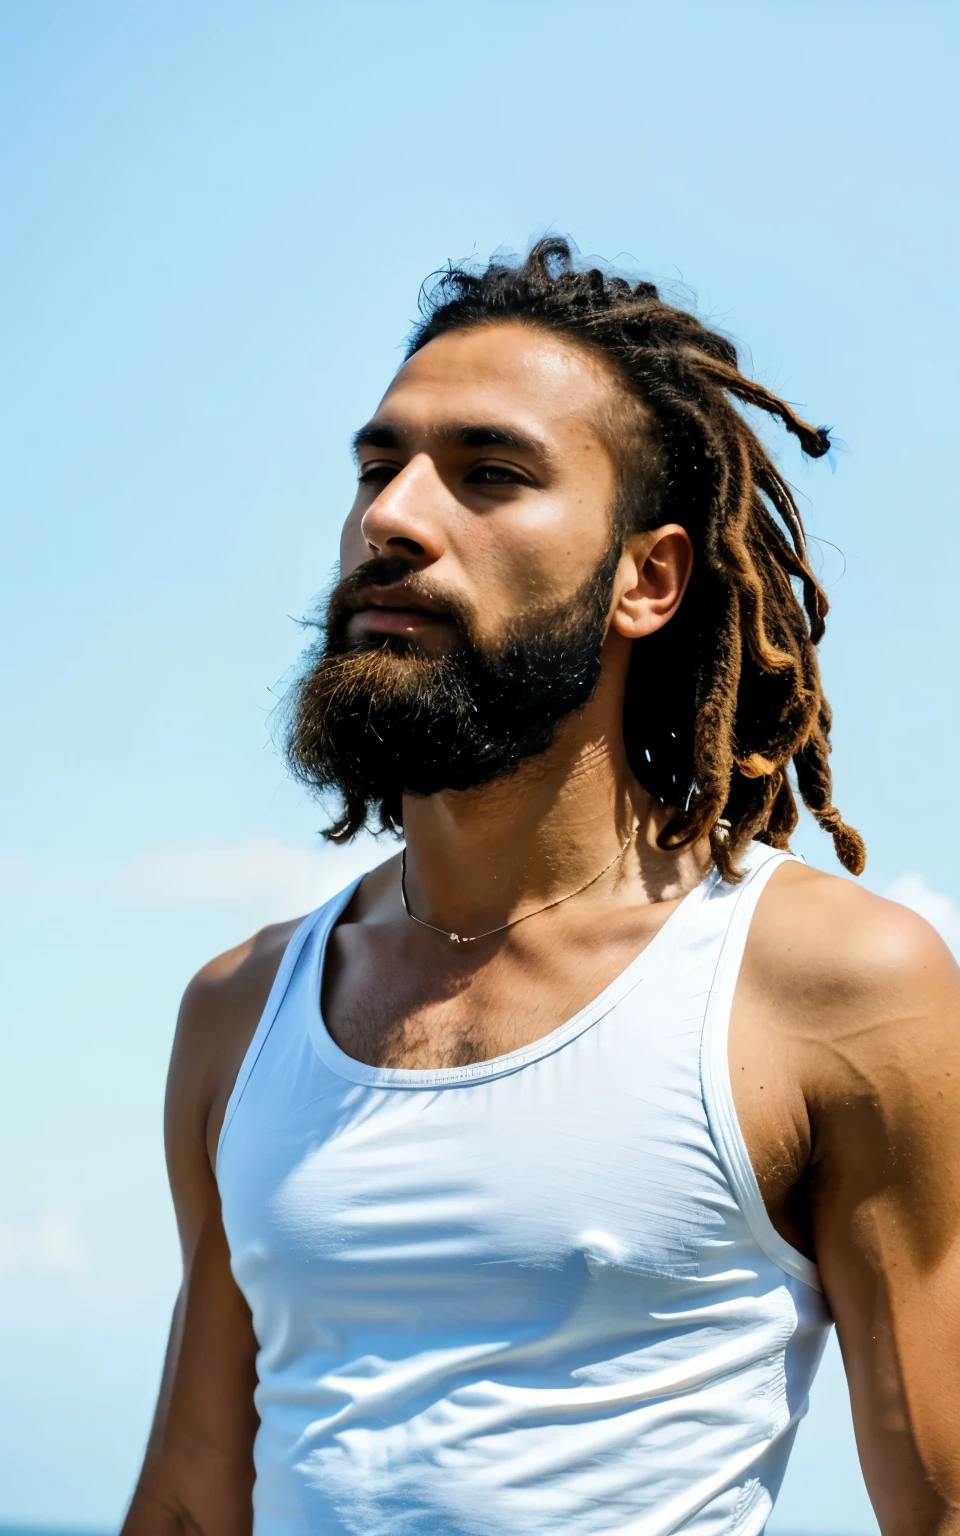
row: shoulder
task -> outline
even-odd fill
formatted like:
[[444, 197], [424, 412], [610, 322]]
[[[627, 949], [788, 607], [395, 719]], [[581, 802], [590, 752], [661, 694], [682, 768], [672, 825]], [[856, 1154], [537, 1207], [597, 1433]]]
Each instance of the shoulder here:
[[184, 1137], [206, 1141], [211, 1152], [215, 1145], [226, 1102], [260, 1018], [287, 947], [302, 918], [269, 926], [208, 962], [189, 982], [180, 1005], [168, 1078], [166, 1116], [168, 1142]]
[[795, 861], [776, 869], [759, 902], [751, 931], [751, 961], [771, 981], [799, 986], [805, 995], [870, 993], [915, 984], [930, 972], [958, 970], [946, 945], [926, 920], [898, 903], [866, 891], [851, 880], [822, 872]]
[[200, 969], [190, 981], [184, 993], [180, 1013], [185, 1034], [191, 1037], [208, 1033], [218, 1027], [235, 1025], [239, 1017], [262, 997], [264, 1003], [290, 940], [303, 919], [298, 918], [265, 927], [238, 945], [215, 957]]
[[[168, 1141], [185, 1136], [195, 1138], [199, 1126], [212, 1164], [225, 1108], [290, 941], [304, 919], [298, 918], [265, 927], [242, 943], [213, 958], [196, 973], [185, 990], [179, 1012], [168, 1078], [166, 1120]], [[396, 880], [395, 860], [366, 873], [343, 915], [347, 922], [361, 921], [386, 900]]]
[[849, 1094], [871, 1081], [880, 1099], [902, 1091], [937, 1062], [960, 1069], [960, 970], [942, 939], [924, 919], [903, 906], [863, 890], [851, 881], [791, 862], [776, 870], [758, 904], [745, 956], [745, 985], [755, 1000], [762, 999], [772, 1029], [802, 1049], [809, 1081], [818, 1092]]

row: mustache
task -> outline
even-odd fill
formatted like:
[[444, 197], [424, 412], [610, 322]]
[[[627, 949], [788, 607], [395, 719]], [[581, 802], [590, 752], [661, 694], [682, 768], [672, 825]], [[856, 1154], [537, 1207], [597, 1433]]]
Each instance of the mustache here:
[[420, 600], [465, 630], [469, 630], [469, 615], [459, 601], [430, 581], [420, 578], [408, 559], [395, 556], [375, 556], [363, 563], [336, 584], [327, 602], [326, 627], [328, 635], [339, 632], [353, 614], [368, 606], [372, 591], [378, 588], [399, 587], [415, 601]]

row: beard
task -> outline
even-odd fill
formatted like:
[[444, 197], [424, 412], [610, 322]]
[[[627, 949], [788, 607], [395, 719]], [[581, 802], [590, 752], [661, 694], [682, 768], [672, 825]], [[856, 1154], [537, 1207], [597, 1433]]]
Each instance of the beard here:
[[[542, 754], [554, 743], [559, 725], [588, 702], [597, 686], [619, 548], [612, 548], [571, 600], [517, 619], [497, 642], [480, 642], [464, 609], [417, 576], [406, 559], [374, 557], [339, 583], [330, 595], [319, 641], [306, 655], [306, 665], [288, 697], [287, 759], [296, 778], [317, 794], [337, 793], [344, 811], [326, 835], [346, 841], [373, 819], [381, 829], [400, 828], [402, 795], [429, 796], [444, 790], [470, 790], [510, 774], [523, 760]], [[371, 587], [397, 584], [433, 603], [455, 630], [455, 645], [442, 656], [429, 655], [408, 637], [368, 634], [352, 642], [347, 627]]]

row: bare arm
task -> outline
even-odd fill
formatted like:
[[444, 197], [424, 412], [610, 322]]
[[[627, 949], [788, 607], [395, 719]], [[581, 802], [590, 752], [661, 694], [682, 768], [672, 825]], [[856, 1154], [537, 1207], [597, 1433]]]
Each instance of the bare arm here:
[[[766, 973], [762, 1009], [755, 991], [753, 1015], [775, 1033], [774, 1051], [765, 1057], [759, 1034], [739, 1031], [740, 1057], [730, 1057], [755, 1147], [766, 1139], [768, 1209], [789, 1240], [813, 1248], [836, 1324], [848, 1380], [861, 1465], [883, 1536], [960, 1536], [960, 971], [935, 933], [917, 916], [830, 877], [801, 869], [776, 876], [759, 910], [754, 975]], [[801, 1201], [768, 1197], [786, 1168]]]
[[849, 1384], [861, 1463], [884, 1536], [956, 1536], [960, 1531], [960, 973], [938, 938], [909, 913], [896, 913], [880, 936], [885, 952], [851, 1008], [847, 1030], [834, 1044], [834, 1072], [814, 1122], [814, 1234], [826, 1290], [836, 1321]]
[[242, 1536], [252, 1530], [253, 1444], [257, 1423], [254, 1403], [256, 1342], [249, 1310], [232, 1276], [213, 1164], [226, 1101], [263, 1006], [292, 925], [285, 924], [211, 963], [190, 985], [181, 1008], [168, 1081], [165, 1133], [168, 1168], [183, 1254], [183, 1282], [174, 1313], [157, 1408], [142, 1472], [120, 1536]]

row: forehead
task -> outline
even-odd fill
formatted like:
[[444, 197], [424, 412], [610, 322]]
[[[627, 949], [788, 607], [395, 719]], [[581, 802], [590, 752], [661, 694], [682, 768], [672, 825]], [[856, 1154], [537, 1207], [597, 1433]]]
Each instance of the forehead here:
[[375, 418], [399, 419], [423, 431], [450, 421], [504, 421], [560, 442], [571, 434], [601, 440], [603, 419], [616, 389], [610, 370], [584, 348], [533, 326], [515, 322], [499, 322], [447, 333], [428, 343], [402, 367], [379, 405]]

